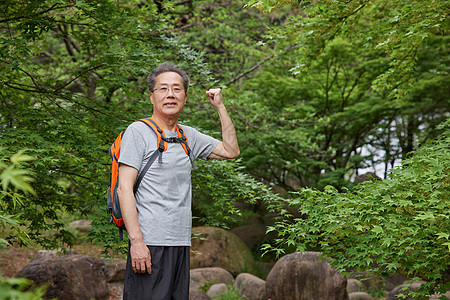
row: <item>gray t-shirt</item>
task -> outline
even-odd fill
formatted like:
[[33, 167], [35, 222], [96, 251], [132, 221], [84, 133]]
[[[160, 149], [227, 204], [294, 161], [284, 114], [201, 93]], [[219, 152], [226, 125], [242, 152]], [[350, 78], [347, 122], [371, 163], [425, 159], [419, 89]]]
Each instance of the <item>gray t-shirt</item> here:
[[[191, 208], [191, 162], [180, 143], [168, 143], [167, 149], [162, 155], [162, 164], [157, 157], [142, 180], [135, 196], [138, 220], [145, 244], [153, 246], [191, 246], [192, 213]], [[145, 124], [138, 121], [130, 125], [126, 130], [121, 142], [121, 150], [119, 162], [141, 171], [155, 150], [157, 152], [157, 135]], [[187, 138], [191, 152], [191, 157], [194, 161], [198, 157], [206, 160], [220, 141], [199, 132], [192, 127], [181, 125]], [[165, 130], [165, 137], [177, 137], [176, 133]]]

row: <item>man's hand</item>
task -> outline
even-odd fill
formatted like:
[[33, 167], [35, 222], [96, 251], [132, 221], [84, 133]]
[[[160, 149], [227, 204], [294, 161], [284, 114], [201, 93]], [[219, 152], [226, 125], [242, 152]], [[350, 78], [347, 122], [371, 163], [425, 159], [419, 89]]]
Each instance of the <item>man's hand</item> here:
[[211, 89], [206, 92], [206, 94], [210, 101], [212, 105], [218, 108], [223, 105], [222, 94], [222, 92], [220, 88], [216, 88], [218, 89]]
[[145, 273], [147, 270], [148, 274], [151, 274], [151, 254], [148, 248], [143, 241], [139, 242], [131, 243], [130, 250], [131, 260], [133, 271], [136, 273]]

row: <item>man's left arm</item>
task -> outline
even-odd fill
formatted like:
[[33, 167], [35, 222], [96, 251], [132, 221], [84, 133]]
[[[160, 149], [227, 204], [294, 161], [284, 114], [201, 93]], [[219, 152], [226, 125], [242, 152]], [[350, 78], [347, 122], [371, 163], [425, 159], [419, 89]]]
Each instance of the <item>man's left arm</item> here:
[[222, 159], [230, 159], [238, 157], [240, 153], [236, 134], [234, 126], [225, 106], [223, 103], [221, 88], [217, 89], [211, 89], [208, 91], [206, 93], [212, 105], [216, 108], [220, 118], [222, 131], [222, 141], [218, 143], [218, 144], [209, 156], [209, 158]]

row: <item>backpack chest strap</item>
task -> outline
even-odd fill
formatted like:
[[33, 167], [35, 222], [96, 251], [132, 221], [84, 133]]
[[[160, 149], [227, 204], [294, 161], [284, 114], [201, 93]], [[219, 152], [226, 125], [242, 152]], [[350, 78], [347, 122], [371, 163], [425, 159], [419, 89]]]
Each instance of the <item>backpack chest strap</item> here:
[[161, 139], [168, 143], [183, 143], [184, 139], [183, 138], [175, 137], [164, 137]]
[[162, 128], [153, 118], [145, 118], [138, 120], [149, 126], [156, 134], [158, 138], [158, 149], [157, 154], [159, 163], [162, 163], [162, 153], [167, 150], [167, 143], [179, 143], [183, 148], [190, 160], [193, 169], [199, 169], [194, 163], [191, 157], [191, 150], [186, 136], [181, 126], [177, 124], [176, 127], [177, 137], [166, 137]]

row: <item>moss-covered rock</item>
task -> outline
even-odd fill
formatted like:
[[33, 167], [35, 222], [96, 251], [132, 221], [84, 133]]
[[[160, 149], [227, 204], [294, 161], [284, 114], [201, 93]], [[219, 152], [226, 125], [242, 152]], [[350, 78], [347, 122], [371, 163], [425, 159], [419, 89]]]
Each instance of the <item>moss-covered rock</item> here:
[[233, 233], [220, 228], [212, 227], [194, 227], [192, 230], [194, 236], [191, 248], [193, 252], [190, 259], [191, 269], [195, 268], [212, 267], [219, 267], [223, 268], [231, 273], [235, 276], [244, 272], [253, 274], [259, 276], [259, 270], [255, 261], [248, 247], [238, 236]]

